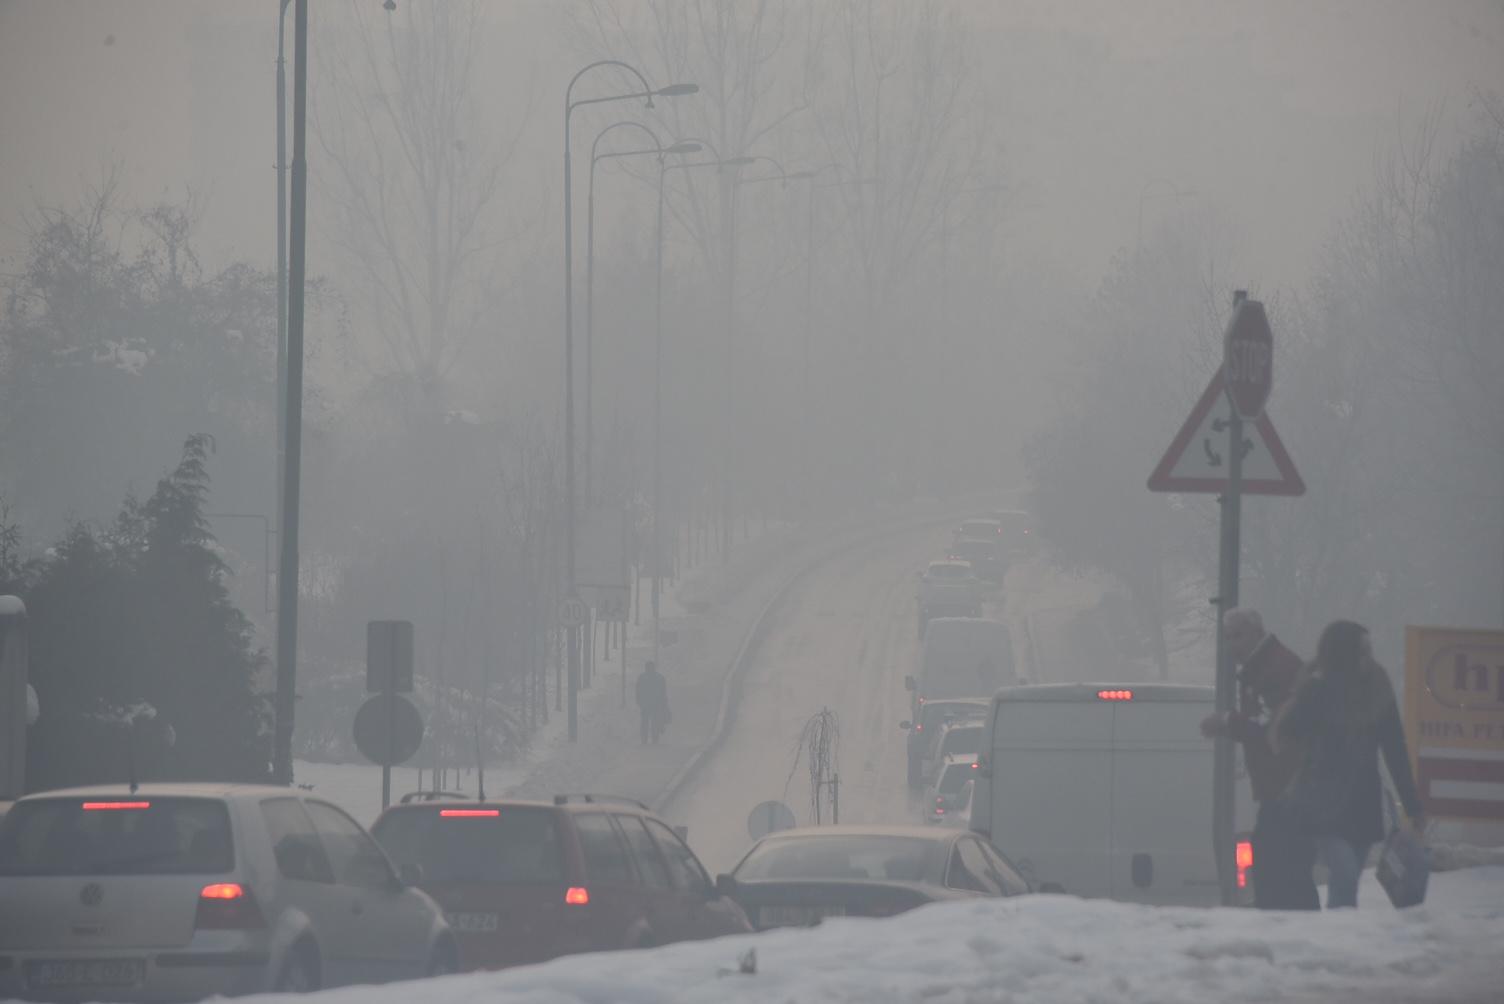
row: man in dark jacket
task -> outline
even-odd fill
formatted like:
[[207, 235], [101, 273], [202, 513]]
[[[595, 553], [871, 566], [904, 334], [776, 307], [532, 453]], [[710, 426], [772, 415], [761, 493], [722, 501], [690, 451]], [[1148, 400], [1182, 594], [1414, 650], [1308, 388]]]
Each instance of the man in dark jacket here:
[[1319, 909], [1319, 898], [1312, 877], [1314, 843], [1279, 797], [1287, 789], [1303, 755], [1292, 743], [1273, 750], [1268, 733], [1270, 718], [1289, 700], [1304, 662], [1264, 628], [1261, 615], [1254, 609], [1236, 608], [1225, 612], [1223, 623], [1224, 642], [1238, 666], [1238, 705], [1236, 711], [1210, 715], [1202, 722], [1201, 731], [1207, 738], [1225, 735], [1242, 746], [1254, 798], [1260, 805], [1252, 838], [1255, 905], [1262, 909]]
[[641, 717], [641, 742], [646, 743], [656, 743], [668, 722], [669, 716], [666, 679], [653, 661], [647, 661], [636, 683], [636, 701]]

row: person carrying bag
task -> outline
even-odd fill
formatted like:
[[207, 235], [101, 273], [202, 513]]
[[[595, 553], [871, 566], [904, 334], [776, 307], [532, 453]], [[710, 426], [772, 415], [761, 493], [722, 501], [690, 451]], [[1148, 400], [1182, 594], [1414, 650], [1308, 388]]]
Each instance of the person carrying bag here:
[[[1278, 739], [1303, 742], [1306, 754], [1287, 795], [1292, 811], [1312, 837], [1329, 870], [1327, 909], [1356, 906], [1358, 882], [1370, 848], [1385, 837], [1378, 759], [1382, 755], [1410, 821], [1410, 840], [1425, 829], [1423, 810], [1412, 775], [1396, 698], [1386, 670], [1374, 660], [1367, 629], [1351, 621], [1336, 621], [1323, 630], [1314, 663], [1274, 725]], [[1397, 850], [1396, 862], [1414, 875], [1413, 852]]]

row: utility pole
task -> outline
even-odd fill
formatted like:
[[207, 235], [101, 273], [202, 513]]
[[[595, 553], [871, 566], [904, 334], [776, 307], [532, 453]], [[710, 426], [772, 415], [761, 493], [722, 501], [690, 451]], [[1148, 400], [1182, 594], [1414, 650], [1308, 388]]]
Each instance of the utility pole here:
[[285, 449], [283, 465], [278, 574], [277, 669], [275, 701], [274, 778], [288, 785], [293, 779], [291, 751], [296, 693], [296, 670], [299, 558], [298, 554], [306, 251], [306, 113], [308, 26], [308, 0], [295, 0], [295, 30], [293, 150], [291, 169], [291, 229], [287, 335], [285, 407]]

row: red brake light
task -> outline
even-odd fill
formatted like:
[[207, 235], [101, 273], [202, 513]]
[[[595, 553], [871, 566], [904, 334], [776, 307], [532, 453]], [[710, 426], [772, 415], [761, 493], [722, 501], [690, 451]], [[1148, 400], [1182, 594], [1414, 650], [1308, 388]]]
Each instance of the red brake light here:
[[1235, 859], [1237, 871], [1237, 887], [1241, 889], [1247, 887], [1247, 873], [1253, 867], [1254, 857], [1251, 841], [1240, 841], [1236, 843], [1235, 854]]
[[464, 818], [495, 817], [499, 816], [499, 810], [495, 809], [444, 809], [439, 812], [441, 817], [452, 818]]
[[970, 765], [972, 769], [979, 769], [980, 763], [975, 761]]
[[103, 801], [99, 802], [82, 802], [82, 809], [86, 811], [101, 810], [144, 810], [149, 808], [151, 803], [147, 801]]
[[256, 900], [249, 890], [237, 883], [217, 883], [204, 886], [199, 897], [195, 926], [200, 929], [250, 929], [264, 927], [264, 922]]
[[1105, 689], [1098, 691], [1096, 696], [1101, 700], [1112, 701], [1130, 701], [1134, 698], [1132, 690], [1124, 689]]
[[584, 887], [570, 887], [566, 890], [565, 897], [565, 903], [568, 905], [588, 905], [590, 900], [588, 889]]
[[221, 900], [233, 900], [243, 898], [246, 894], [244, 888], [236, 883], [218, 883], [205, 886], [200, 894], [202, 899]]

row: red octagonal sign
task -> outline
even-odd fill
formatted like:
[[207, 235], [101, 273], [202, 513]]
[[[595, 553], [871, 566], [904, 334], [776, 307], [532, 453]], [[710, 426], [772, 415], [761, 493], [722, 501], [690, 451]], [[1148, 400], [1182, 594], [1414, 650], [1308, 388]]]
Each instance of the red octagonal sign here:
[[1270, 393], [1272, 381], [1272, 334], [1262, 302], [1245, 299], [1239, 304], [1225, 335], [1223, 371], [1228, 395], [1236, 412], [1245, 421], [1257, 420], [1261, 416]]

